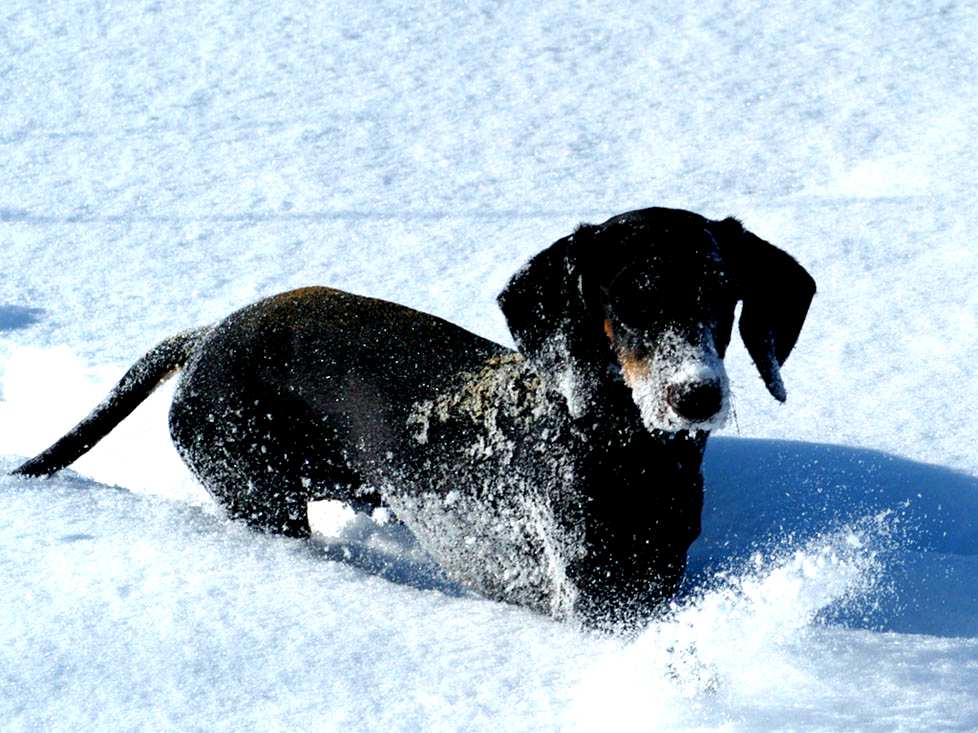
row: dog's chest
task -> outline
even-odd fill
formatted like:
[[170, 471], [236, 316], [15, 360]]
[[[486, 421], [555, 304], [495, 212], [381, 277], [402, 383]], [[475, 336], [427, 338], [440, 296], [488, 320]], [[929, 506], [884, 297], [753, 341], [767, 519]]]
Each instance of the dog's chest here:
[[398, 516], [413, 530], [420, 543], [454, 579], [487, 595], [529, 606], [558, 617], [570, 614], [575, 596], [566, 574], [567, 564], [583, 552], [576, 478], [582, 445], [562, 405], [554, 401], [518, 354], [493, 358], [484, 368], [467, 376], [460, 388], [415, 405], [408, 418], [406, 444], [389, 466], [381, 493]]

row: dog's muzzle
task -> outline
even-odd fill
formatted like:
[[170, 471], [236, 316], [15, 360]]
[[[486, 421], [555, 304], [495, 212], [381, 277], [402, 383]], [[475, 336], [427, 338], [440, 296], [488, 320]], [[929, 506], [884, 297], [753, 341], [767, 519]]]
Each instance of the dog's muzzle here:
[[729, 383], [722, 361], [708, 338], [696, 346], [672, 335], [662, 338], [646, 359], [631, 358], [626, 354], [620, 354], [624, 380], [630, 388], [644, 423], [648, 429], [668, 432], [710, 430], [717, 429], [725, 424], [729, 410]]

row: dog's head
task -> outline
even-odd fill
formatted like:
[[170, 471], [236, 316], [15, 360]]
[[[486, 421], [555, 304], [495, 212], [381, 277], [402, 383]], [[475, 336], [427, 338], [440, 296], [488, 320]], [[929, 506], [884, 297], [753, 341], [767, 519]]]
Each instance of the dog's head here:
[[741, 336], [770, 393], [781, 402], [787, 398], [779, 370], [796, 342], [815, 291], [815, 281], [792, 257], [746, 230], [733, 218], [715, 222], [688, 211], [654, 208], [624, 213], [598, 225], [582, 225], [576, 232], [545, 249], [514, 275], [497, 300], [519, 349], [545, 381], [564, 396], [574, 417], [590, 412], [610, 371], [618, 373], [630, 389], [647, 429], [671, 432], [714, 429], [723, 423], [729, 407], [728, 383], [722, 360], [730, 340], [736, 303], [743, 302], [739, 324]]

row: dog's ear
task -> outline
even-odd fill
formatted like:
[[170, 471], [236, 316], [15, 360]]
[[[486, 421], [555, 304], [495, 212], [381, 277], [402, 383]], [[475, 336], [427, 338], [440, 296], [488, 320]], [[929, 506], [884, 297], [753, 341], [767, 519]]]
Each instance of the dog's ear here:
[[548, 387], [565, 397], [571, 416], [578, 417], [587, 412], [594, 396], [600, 374], [599, 355], [601, 324], [587, 294], [583, 262], [594, 227], [582, 225], [571, 236], [561, 239], [534, 257], [512, 277], [497, 299], [518, 349]]
[[815, 282], [808, 272], [788, 254], [744, 229], [737, 219], [727, 218], [711, 227], [730, 277], [743, 304], [739, 324], [742, 339], [770, 393], [781, 402], [785, 401], [786, 393], [779, 371], [795, 345], [816, 290]]

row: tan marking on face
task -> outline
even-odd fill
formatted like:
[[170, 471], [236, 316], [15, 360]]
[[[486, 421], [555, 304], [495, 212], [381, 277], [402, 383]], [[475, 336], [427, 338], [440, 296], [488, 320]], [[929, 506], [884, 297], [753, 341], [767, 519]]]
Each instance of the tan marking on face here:
[[614, 334], [614, 329], [610, 319], [606, 319], [603, 324], [604, 330], [615, 352], [622, 370], [625, 383], [630, 386], [634, 385], [637, 381], [647, 377], [651, 371], [651, 366], [648, 359], [639, 358], [632, 352], [618, 346], [615, 341]]
[[639, 358], [632, 352], [620, 349], [617, 354], [625, 383], [630, 387], [645, 379], [647, 379], [651, 372], [651, 366], [648, 359]]

